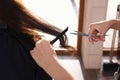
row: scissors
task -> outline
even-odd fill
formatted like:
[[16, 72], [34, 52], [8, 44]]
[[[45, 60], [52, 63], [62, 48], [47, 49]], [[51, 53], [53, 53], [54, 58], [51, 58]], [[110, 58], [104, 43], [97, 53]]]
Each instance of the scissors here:
[[[88, 34], [83, 32], [75, 31], [76, 32], [71, 32], [71, 34], [82, 36], [90, 37], [91, 36], [95, 36], [97, 37], [104, 36], [100, 34]], [[107, 35], [103, 35], [105, 36], [107, 36]]]

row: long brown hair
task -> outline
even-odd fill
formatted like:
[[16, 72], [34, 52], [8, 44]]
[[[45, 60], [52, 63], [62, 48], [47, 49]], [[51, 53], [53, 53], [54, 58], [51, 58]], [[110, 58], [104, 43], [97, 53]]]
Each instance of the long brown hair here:
[[[0, 0], [0, 22], [6, 23], [8, 25], [13, 29], [17, 30], [18, 31], [24, 32], [28, 32], [28, 35], [31, 35], [30, 28], [32, 32], [35, 33], [33, 30], [33, 29], [37, 29], [46, 33], [56, 36], [60, 33], [62, 32], [62, 30], [54, 26], [42, 19], [43, 18], [38, 17], [31, 12], [23, 6], [23, 5], [19, 3], [14, 0]], [[63, 47], [70, 47], [67, 44], [67, 38], [65, 34], [64, 36], [59, 39], [60, 41], [60, 45]], [[36, 36], [36, 34], [31, 34], [34, 36]], [[35, 38], [37, 37], [32, 37]]]

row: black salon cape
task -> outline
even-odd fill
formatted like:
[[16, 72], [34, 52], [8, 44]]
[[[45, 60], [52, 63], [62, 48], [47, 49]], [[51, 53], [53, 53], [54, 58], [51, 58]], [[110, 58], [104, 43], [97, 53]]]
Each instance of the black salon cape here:
[[[0, 24], [0, 80], [52, 80], [50, 76], [41, 68], [38, 66], [32, 58], [29, 52], [33, 47], [35, 45], [31, 45], [31, 43], [27, 42], [21, 42], [18, 36], [15, 35], [17, 34], [13, 32], [8, 29], [6, 30], [4, 30], [5, 25]], [[26, 39], [27, 39], [26, 35], [25, 38]]]

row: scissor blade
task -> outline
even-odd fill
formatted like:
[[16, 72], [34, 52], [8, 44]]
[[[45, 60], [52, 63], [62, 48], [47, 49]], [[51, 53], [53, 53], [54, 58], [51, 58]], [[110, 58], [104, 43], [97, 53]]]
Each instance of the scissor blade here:
[[75, 33], [71, 33], [71, 34], [84, 36], [88, 36], [90, 35], [82, 32], [77, 33], [73, 32]]
[[91, 36], [95, 36], [97, 37], [104, 36], [109, 36], [107, 35], [95, 34], [87, 34], [83, 32], [75, 31], [74, 33], [70, 33], [72, 34], [84, 36], [89, 36], [87, 37]]

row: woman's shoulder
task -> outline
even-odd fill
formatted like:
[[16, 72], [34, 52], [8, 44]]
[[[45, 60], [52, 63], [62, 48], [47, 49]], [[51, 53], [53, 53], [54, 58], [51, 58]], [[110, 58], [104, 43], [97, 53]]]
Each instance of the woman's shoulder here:
[[[11, 31], [7, 25], [2, 23], [0, 23], [0, 44], [6, 46], [7, 47], [11, 46], [15, 46], [13, 44], [17, 45], [18, 43], [18, 41], [16, 39], [15, 33]], [[11, 48], [12, 48], [13, 47], [11, 47]]]
[[[13, 29], [7, 25], [2, 23], [0, 23], [0, 41], [3, 41], [1, 42], [0, 43], [5, 42], [6, 42], [6, 45], [8, 41], [11, 43], [18, 44], [23, 45], [21, 46], [25, 47], [30, 50], [31, 49], [33, 48], [35, 43], [33, 42], [29, 36], [19, 31]], [[15, 43], [15, 42], [16, 42], [17, 43]]]
[[[14, 41], [14, 37], [13, 39], [8, 32], [9, 32], [8, 28], [9, 27], [5, 24], [0, 23], [0, 44], [8, 45], [10, 43]], [[8, 44], [8, 42], [9, 42], [9, 43]]]
[[8, 33], [7, 35], [8, 29], [8, 27], [4, 24], [0, 23], [0, 40], [4, 40], [3, 41], [7, 38], [8, 38]]
[[0, 23], [0, 32], [3, 32], [7, 30], [8, 28], [6, 24]]

